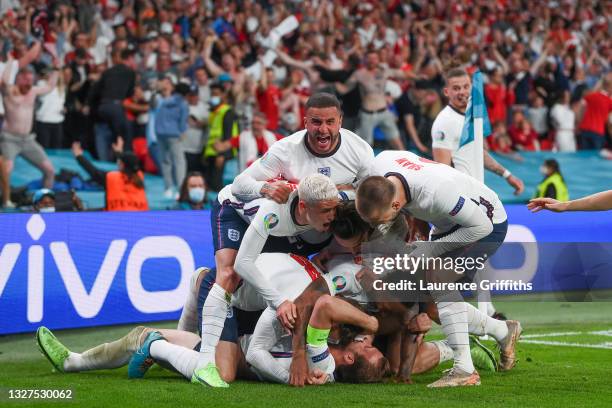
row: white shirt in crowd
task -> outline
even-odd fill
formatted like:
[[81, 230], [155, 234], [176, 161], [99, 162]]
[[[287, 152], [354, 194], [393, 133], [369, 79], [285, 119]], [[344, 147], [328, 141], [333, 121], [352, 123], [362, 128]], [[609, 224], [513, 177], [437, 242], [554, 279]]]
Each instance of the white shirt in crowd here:
[[556, 130], [555, 139], [555, 146], [558, 152], [576, 152], [575, 127], [575, 112], [571, 109], [569, 105], [555, 104], [551, 111], [551, 120]]
[[[35, 114], [35, 118], [38, 122], [55, 124], [64, 122], [64, 113], [65, 93], [62, 89], [61, 91], [57, 85], [52, 91], [39, 97], [40, 104]], [[44, 86], [44, 81], [39, 81], [37, 86]]]
[[[259, 158], [259, 154], [257, 146], [257, 142], [251, 130], [242, 131], [239, 136], [238, 163], [240, 172], [244, 171], [247, 167]], [[263, 137], [269, 149], [277, 140], [277, 139], [274, 133], [264, 129]]]
[[[201, 127], [195, 127], [190, 124], [186, 132], [186, 136], [182, 141], [184, 152], [194, 154], [202, 153], [204, 147], [206, 135], [205, 129]], [[189, 116], [194, 118], [198, 121], [203, 122], [207, 122], [209, 115], [209, 110], [208, 105], [200, 101], [195, 105], [189, 105]]]

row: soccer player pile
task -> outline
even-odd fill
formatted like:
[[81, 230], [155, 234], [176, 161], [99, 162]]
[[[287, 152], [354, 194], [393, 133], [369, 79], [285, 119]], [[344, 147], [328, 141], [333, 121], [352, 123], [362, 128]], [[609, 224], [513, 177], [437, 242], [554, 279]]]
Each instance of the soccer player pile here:
[[[375, 297], [371, 272], [365, 262], [364, 243], [387, 234], [397, 234], [406, 246], [418, 235], [437, 241], [427, 255], [438, 256], [462, 249], [474, 243], [488, 241], [487, 255], [491, 255], [503, 240], [507, 227], [506, 213], [496, 194], [477, 180], [444, 164], [432, 162], [405, 151], [384, 151], [375, 157], [371, 146], [355, 134], [341, 127], [342, 115], [340, 103], [334, 95], [320, 93], [309, 97], [306, 110], [305, 129], [281, 140], [221, 191], [210, 215], [215, 257], [215, 268], [200, 267], [192, 277], [190, 290], [176, 330], [136, 327], [124, 337], [77, 354], [69, 350], [45, 327], [38, 328], [38, 345], [56, 370], [63, 373], [116, 368], [127, 365], [129, 378], [143, 378], [153, 363], [175, 370], [194, 383], [215, 387], [226, 387], [236, 379], [268, 381], [300, 386], [340, 382], [366, 383], [386, 381], [391, 377], [402, 383], [412, 383], [412, 375], [425, 372], [450, 359], [454, 366], [428, 387], [480, 385], [479, 371], [511, 370], [515, 364], [515, 347], [521, 332], [520, 322], [495, 320], [463, 300], [458, 292], [441, 291], [429, 294], [428, 302], [395, 302]], [[434, 321], [441, 325], [445, 340], [425, 342], [424, 337]], [[489, 335], [497, 341], [500, 355], [485, 348], [475, 336]], [[430, 232], [414, 230], [419, 225], [433, 226]], [[408, 222], [414, 217], [422, 223]]]

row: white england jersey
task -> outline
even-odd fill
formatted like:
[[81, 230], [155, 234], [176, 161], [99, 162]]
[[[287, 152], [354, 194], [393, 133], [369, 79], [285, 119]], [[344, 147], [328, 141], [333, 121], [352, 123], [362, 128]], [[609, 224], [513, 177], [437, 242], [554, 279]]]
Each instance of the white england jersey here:
[[[255, 262], [257, 266], [281, 295], [286, 298], [292, 301], [299, 296], [310, 283], [321, 275], [319, 269], [306, 258], [298, 255], [281, 253], [261, 253]], [[262, 297], [252, 285], [245, 282], [232, 295], [232, 306], [236, 307], [242, 310], [253, 311], [263, 310], [268, 306]]]
[[[266, 309], [258, 322], [256, 332], [252, 335], [246, 335], [240, 338], [240, 346], [245, 356], [257, 353], [254, 364], [250, 364], [250, 368], [260, 380], [284, 383], [289, 383], [289, 375], [292, 358], [292, 336], [286, 333], [272, 309]], [[328, 374], [328, 382], [334, 382], [335, 361], [327, 345], [318, 346], [306, 345], [306, 352], [309, 371], [316, 369]]]
[[349, 130], [340, 129], [340, 140], [335, 150], [325, 155], [320, 155], [312, 151], [306, 143], [306, 130], [299, 131], [273, 144], [265, 155], [257, 160], [243, 172], [235, 178], [231, 191], [236, 196], [247, 202], [261, 196], [260, 191], [266, 181], [280, 177], [292, 183], [297, 183], [308, 175], [320, 173], [330, 177], [335, 184], [352, 184], [366, 176], [374, 156], [372, 147], [361, 138]]
[[452, 160], [452, 164], [454, 168], [463, 173], [479, 179], [480, 183], [484, 181], [480, 176], [483, 174], [482, 169], [477, 169], [474, 161], [476, 144], [472, 141], [460, 147], [460, 141], [465, 119], [465, 115], [457, 111], [448, 104], [438, 115], [433, 123], [431, 131], [432, 141], [432, 147], [446, 149], [451, 151]]
[[496, 193], [474, 178], [448, 166], [422, 158], [410, 152], [400, 151], [383, 151], [375, 159], [371, 174], [381, 176], [396, 176], [402, 181], [409, 203], [403, 208], [415, 217], [433, 224], [432, 235], [449, 232], [454, 226], [469, 224], [474, 208], [479, 208], [493, 224], [503, 223], [507, 218], [506, 213]]

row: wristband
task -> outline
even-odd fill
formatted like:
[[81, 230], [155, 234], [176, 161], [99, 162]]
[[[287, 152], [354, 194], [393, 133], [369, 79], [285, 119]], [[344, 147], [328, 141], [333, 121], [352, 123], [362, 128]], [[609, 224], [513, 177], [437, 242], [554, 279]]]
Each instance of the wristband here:
[[505, 169], [502, 175], [502, 176], [504, 179], [508, 179], [512, 174], [508, 169]]

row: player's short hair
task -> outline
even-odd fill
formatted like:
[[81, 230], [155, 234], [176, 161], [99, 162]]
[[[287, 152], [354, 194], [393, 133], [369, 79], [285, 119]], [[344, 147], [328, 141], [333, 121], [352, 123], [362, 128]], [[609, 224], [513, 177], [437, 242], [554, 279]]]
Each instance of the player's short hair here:
[[359, 215], [356, 209], [354, 201], [348, 201], [340, 204], [336, 209], [336, 216], [330, 225], [330, 232], [334, 235], [342, 239], [350, 239], [357, 236], [363, 236], [363, 234], [369, 232], [372, 228]]
[[335, 377], [338, 382], [353, 383], [371, 383], [380, 382], [389, 373], [389, 363], [387, 358], [383, 357], [375, 364], [370, 364], [366, 358], [360, 355], [355, 355], [355, 359], [353, 365], [342, 365], [338, 366], [335, 372]]
[[445, 81], [448, 85], [448, 81], [452, 78], [455, 78], [460, 77], [469, 76], [466, 70], [462, 68], [451, 68], [446, 72], [445, 77]]
[[362, 181], [359, 185], [356, 194], [356, 202], [357, 210], [360, 214], [371, 215], [377, 209], [385, 208], [389, 206], [395, 194], [395, 188], [392, 182], [386, 178], [381, 176], [370, 176]]
[[298, 193], [299, 199], [310, 205], [325, 200], [333, 200], [338, 198], [338, 191], [332, 180], [328, 177], [322, 174], [316, 173], [308, 176], [301, 180], [298, 186]]
[[306, 110], [313, 108], [322, 108], [335, 107], [342, 116], [342, 112], [341, 103], [337, 97], [334, 94], [323, 92], [313, 94], [307, 101], [306, 104]]

